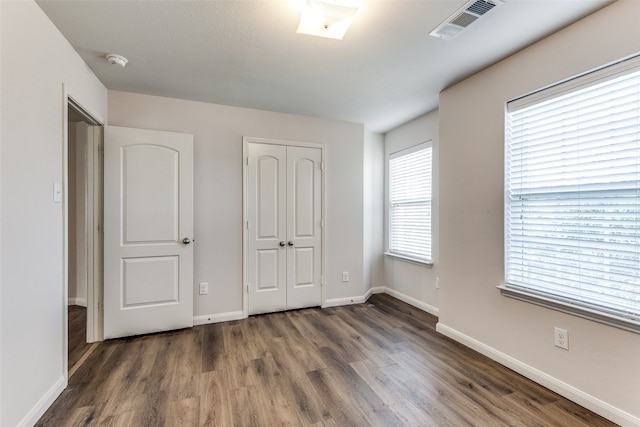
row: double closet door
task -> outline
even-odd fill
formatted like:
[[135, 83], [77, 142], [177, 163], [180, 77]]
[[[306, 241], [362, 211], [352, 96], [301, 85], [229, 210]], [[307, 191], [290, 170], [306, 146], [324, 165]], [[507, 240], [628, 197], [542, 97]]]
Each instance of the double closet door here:
[[249, 314], [273, 312], [321, 305], [322, 295], [322, 148], [306, 147], [253, 142], [248, 142], [247, 199], [247, 242], [246, 277]]

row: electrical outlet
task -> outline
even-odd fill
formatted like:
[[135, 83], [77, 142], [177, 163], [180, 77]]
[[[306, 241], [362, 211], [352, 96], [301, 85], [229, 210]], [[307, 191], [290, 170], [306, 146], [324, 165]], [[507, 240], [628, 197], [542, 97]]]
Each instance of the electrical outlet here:
[[556, 327], [554, 327], [554, 343], [556, 347], [562, 348], [568, 350], [569, 348], [569, 341], [568, 332], [567, 330]]
[[346, 271], [342, 273], [342, 282], [348, 282], [349, 280], [349, 272], [346, 272]]
[[207, 295], [208, 293], [208, 283], [204, 282], [200, 283], [199, 284], [199, 294], [202, 295]]

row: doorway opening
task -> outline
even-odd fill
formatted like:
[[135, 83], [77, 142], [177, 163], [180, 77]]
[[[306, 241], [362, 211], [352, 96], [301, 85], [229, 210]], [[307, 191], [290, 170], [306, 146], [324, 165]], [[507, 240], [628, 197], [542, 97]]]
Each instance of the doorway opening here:
[[102, 244], [100, 229], [102, 210], [102, 171], [100, 149], [102, 138], [102, 124], [71, 98], [67, 97], [66, 107], [67, 111], [64, 168], [65, 219], [66, 275], [67, 329], [66, 358], [69, 377], [94, 348], [91, 343], [101, 340], [100, 331], [101, 326], [100, 297], [99, 292], [102, 273]]

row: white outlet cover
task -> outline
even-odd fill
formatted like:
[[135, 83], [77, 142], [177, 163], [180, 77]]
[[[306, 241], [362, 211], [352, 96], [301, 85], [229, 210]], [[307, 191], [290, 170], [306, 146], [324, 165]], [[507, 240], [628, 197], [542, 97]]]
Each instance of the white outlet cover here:
[[199, 294], [202, 295], [207, 295], [208, 293], [208, 283], [204, 282], [199, 284]]
[[568, 350], [569, 348], [569, 341], [568, 332], [567, 330], [555, 327], [554, 330], [554, 345], [557, 347], [562, 348]]

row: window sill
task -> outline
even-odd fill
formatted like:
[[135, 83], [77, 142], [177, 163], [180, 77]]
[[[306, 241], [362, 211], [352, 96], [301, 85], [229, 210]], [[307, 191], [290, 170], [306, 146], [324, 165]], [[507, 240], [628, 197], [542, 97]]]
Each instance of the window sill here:
[[512, 288], [504, 285], [497, 286], [503, 296], [538, 305], [544, 307], [583, 318], [632, 332], [640, 334], [640, 322], [639, 322], [592, 309], [555, 299]]
[[434, 267], [433, 266], [433, 262], [431, 261], [425, 261], [407, 257], [400, 255], [387, 252], [385, 252], [384, 255], [389, 258], [414, 264], [424, 266], [430, 268]]

